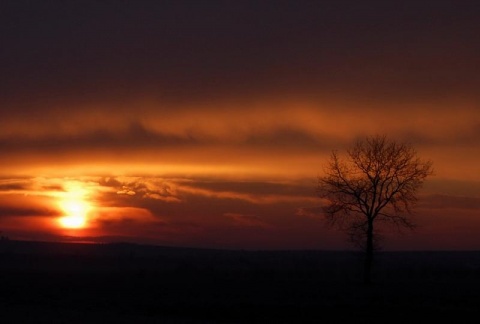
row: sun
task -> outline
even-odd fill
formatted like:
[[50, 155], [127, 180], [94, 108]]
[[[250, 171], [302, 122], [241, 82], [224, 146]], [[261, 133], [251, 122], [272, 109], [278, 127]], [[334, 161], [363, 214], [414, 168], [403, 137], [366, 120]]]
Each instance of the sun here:
[[67, 215], [59, 219], [61, 225], [66, 228], [81, 228], [85, 227], [87, 220], [87, 215], [91, 207], [89, 204], [84, 201], [77, 201], [74, 200], [70, 201], [64, 201], [60, 203], [61, 208]]
[[67, 183], [66, 187], [66, 191], [59, 201], [58, 204], [64, 215], [58, 220], [61, 227], [71, 229], [80, 229], [86, 227], [88, 222], [88, 215], [93, 206], [87, 201], [86, 197], [88, 192], [77, 183]]

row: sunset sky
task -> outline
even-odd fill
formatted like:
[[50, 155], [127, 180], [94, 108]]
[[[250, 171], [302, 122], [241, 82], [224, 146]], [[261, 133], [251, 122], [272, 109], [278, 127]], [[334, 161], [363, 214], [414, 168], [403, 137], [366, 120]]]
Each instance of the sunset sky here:
[[433, 160], [435, 173], [425, 184], [412, 220], [419, 226], [414, 232], [385, 232], [385, 250], [480, 249], [480, 5], [479, 1], [293, 1], [47, 1], [7, 0], [0, 3], [0, 232], [12, 239], [58, 241], [111, 242], [121, 241], [176, 246], [253, 249], [351, 249], [344, 233], [326, 227], [315, 188], [331, 150], [342, 151], [363, 135], [381, 134], [413, 144], [422, 158]]

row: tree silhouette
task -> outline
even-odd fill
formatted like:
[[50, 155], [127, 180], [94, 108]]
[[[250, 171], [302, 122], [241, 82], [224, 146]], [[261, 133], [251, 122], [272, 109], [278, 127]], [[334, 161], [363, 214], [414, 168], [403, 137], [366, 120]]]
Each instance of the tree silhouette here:
[[409, 218], [412, 213], [412, 208], [417, 200], [417, 193], [427, 176], [432, 175], [432, 162], [421, 160], [414, 149], [409, 145], [390, 140], [385, 136], [375, 135], [357, 141], [347, 152], [347, 156], [342, 158], [333, 150], [330, 160], [325, 169], [325, 174], [318, 179], [318, 195], [327, 202], [323, 208], [328, 224], [337, 226], [348, 233], [351, 241], [365, 250], [364, 281], [368, 285], [371, 281], [371, 272], [373, 260], [373, 254], [378, 244], [377, 223], [389, 223], [401, 228], [413, 229], [414, 225]]

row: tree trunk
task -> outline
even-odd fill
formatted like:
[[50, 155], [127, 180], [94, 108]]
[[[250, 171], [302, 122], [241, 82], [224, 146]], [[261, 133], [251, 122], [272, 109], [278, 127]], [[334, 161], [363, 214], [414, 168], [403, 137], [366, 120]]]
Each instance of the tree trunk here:
[[369, 219], [368, 223], [367, 234], [366, 251], [364, 267], [364, 283], [368, 285], [369, 284], [371, 284], [371, 273], [373, 261], [373, 220]]

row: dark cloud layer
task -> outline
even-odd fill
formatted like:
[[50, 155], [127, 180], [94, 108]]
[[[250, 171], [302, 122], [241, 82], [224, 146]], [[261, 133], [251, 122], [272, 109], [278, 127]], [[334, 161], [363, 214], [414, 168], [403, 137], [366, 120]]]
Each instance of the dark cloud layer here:
[[15, 207], [10, 207], [0, 206], [0, 217], [21, 217], [26, 216], [41, 217], [45, 217], [45, 216], [49, 217], [60, 216], [61, 214], [60, 212], [52, 209], [42, 208]]
[[447, 90], [458, 95], [477, 96], [475, 89], [478, 84], [478, 35], [480, 7], [476, 1], [388, 1], [239, 1], [210, 1], [204, 4], [193, 1], [100, 1], [63, 2], [3, 1], [1, 6], [2, 42], [2, 102], [30, 100], [43, 106], [72, 96], [78, 100], [98, 100], [101, 96], [126, 98], [148, 92], [170, 101], [253, 95], [282, 91], [329, 95], [341, 92], [345, 95], [401, 98], [415, 96], [443, 96]]
[[200, 133], [198, 134], [192, 133], [184, 135], [164, 134], [149, 130], [139, 123], [131, 123], [126, 129], [120, 132], [113, 132], [100, 126], [97, 130], [81, 134], [57, 136], [59, 134], [42, 137], [32, 138], [0, 139], [0, 149], [11, 152], [20, 151], [38, 151], [48, 154], [73, 150], [83, 150], [90, 149], [94, 150], [123, 149], [131, 150], [155, 147], [159, 149], [170, 148], [189, 148], [197, 146], [206, 146], [232, 144], [242, 147], [271, 148], [284, 148], [323, 149], [327, 147], [327, 143], [334, 142], [329, 138], [317, 138], [303, 130], [287, 129], [276, 129], [272, 131], [264, 131], [254, 132], [236, 140], [206, 137]]

